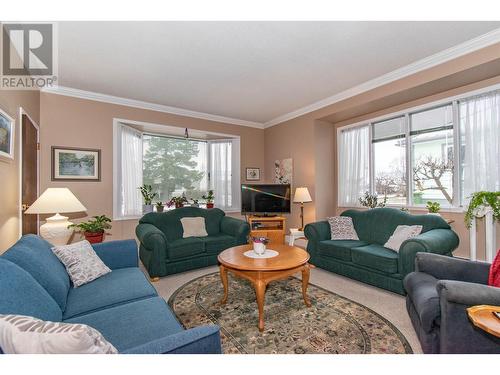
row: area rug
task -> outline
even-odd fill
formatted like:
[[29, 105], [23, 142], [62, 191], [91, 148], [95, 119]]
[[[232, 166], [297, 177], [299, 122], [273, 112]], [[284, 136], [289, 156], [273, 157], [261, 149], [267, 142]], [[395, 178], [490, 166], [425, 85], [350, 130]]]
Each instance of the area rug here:
[[178, 319], [185, 328], [190, 328], [205, 324], [218, 324], [221, 328], [222, 349], [224, 353], [275, 354], [300, 353], [356, 354], [383, 353], [404, 354], [412, 353], [411, 347], [401, 332], [387, 320], [369, 308], [318, 286], [309, 283], [308, 294], [313, 307], [306, 307], [302, 298], [301, 281], [294, 277], [270, 283], [265, 296], [265, 329], [260, 333], [257, 326], [258, 314], [254, 290], [248, 281], [233, 277], [229, 273], [229, 296], [226, 305], [219, 304], [224, 293], [218, 271], [195, 279], [187, 283], [174, 292], [168, 302]]

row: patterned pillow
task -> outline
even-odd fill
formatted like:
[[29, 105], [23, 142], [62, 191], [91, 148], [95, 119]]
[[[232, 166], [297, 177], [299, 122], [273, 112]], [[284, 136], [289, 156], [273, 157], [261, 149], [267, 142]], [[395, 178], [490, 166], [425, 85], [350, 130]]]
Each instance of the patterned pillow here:
[[58, 322], [53, 322], [43, 321], [32, 317], [19, 315], [0, 315], [0, 346], [5, 354], [118, 354], [117, 349], [103, 337], [101, 333], [89, 326], [82, 324], [73, 324]]
[[422, 230], [422, 225], [415, 225], [411, 226], [405, 225], [398, 225], [393, 233], [388, 240], [384, 245], [384, 247], [391, 249], [398, 252], [403, 242], [420, 234]]
[[331, 240], [359, 240], [358, 236], [355, 230], [353, 223], [352, 218], [347, 216], [337, 216], [335, 217], [328, 217], [327, 219], [330, 225], [331, 233]]
[[53, 247], [52, 251], [64, 265], [73, 283], [75, 288], [90, 282], [106, 274], [112, 272], [102, 261], [97, 255], [88, 241], [84, 240], [79, 242], [67, 245]]

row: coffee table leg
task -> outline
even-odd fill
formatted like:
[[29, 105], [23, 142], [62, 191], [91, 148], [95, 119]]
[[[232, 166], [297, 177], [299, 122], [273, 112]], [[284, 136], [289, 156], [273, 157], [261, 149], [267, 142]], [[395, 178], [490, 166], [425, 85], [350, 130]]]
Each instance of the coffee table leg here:
[[304, 301], [307, 307], [311, 307], [311, 304], [307, 295], [307, 289], [309, 281], [310, 273], [310, 268], [307, 264], [302, 270], [302, 292]]
[[258, 307], [259, 315], [259, 320], [258, 327], [261, 332], [264, 330], [264, 305], [265, 295], [266, 285], [262, 280], [258, 280], [256, 281], [255, 281], [254, 285]]
[[224, 289], [224, 294], [221, 304], [225, 304], [227, 302], [228, 294], [228, 279], [227, 272], [226, 268], [222, 265], [220, 265], [220, 275]]

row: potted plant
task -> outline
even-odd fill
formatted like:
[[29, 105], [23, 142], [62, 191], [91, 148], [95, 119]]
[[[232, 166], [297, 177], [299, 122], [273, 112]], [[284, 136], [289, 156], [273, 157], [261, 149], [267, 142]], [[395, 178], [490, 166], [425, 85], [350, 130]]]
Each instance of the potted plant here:
[[379, 202], [378, 199], [378, 195], [376, 194], [371, 194], [367, 191], [366, 191], [363, 197], [359, 198], [359, 201], [362, 206], [367, 207], [373, 209], [373, 208], [382, 207], [386, 207], [387, 197], [388, 196], [384, 195], [383, 201]]
[[183, 195], [179, 197], [172, 197], [170, 201], [168, 203], [167, 201], [167, 206], [170, 207], [174, 205], [175, 205], [175, 208], [179, 208], [183, 207], [185, 203], [189, 203], [188, 202], [187, 198]]
[[194, 207], [199, 207], [199, 200], [197, 199], [192, 199], [191, 198], [192, 202], [191, 206]]
[[251, 237], [251, 238], [253, 245], [253, 249], [255, 253], [259, 255], [263, 255], [264, 254], [266, 250], [266, 246], [269, 242], [268, 238], [264, 237]]
[[206, 202], [206, 208], [209, 209], [214, 207], [214, 194], [213, 190], [209, 190], [207, 194], [208, 195], [203, 195], [202, 197]]
[[438, 202], [427, 201], [426, 206], [426, 207], [428, 210], [428, 214], [431, 214], [440, 216], [439, 211], [441, 207], [440, 208], [440, 203]]
[[143, 186], [139, 187], [139, 189], [143, 197], [144, 201], [143, 209], [143, 213], [146, 213], [153, 212], [153, 207], [152, 203], [153, 199], [157, 196], [157, 193], [153, 193], [152, 186], [150, 185], [144, 184]]
[[158, 213], [160, 213], [164, 211], [164, 204], [160, 201], [156, 203], [156, 209]]
[[500, 222], [500, 192], [493, 192], [481, 191], [475, 193], [470, 197], [470, 201], [464, 218], [467, 228], [470, 228], [474, 217], [481, 217], [485, 215], [487, 209], [490, 208], [493, 213], [493, 219]]
[[85, 222], [74, 224], [69, 225], [68, 228], [76, 228], [76, 232], [82, 232], [86, 240], [92, 243], [99, 243], [103, 241], [104, 235], [106, 229], [111, 229], [112, 226], [110, 225], [111, 219], [104, 215], [98, 216], [93, 216], [93, 218]]

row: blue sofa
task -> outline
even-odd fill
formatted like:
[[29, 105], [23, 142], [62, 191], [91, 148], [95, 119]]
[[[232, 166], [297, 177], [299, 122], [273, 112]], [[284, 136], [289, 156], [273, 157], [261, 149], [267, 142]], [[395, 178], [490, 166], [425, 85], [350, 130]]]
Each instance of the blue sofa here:
[[53, 253], [49, 243], [35, 235], [25, 235], [0, 257], [0, 314], [15, 314], [31, 316], [44, 320], [86, 324], [95, 328], [122, 353], [133, 354], [190, 353], [194, 354], [209, 353], [221, 353], [219, 326], [203, 326], [185, 331], [165, 302], [158, 294], [138, 266], [138, 255], [136, 242], [132, 240], [115, 241], [92, 245], [95, 251], [112, 272], [78, 288], [74, 288], [63, 265]]

